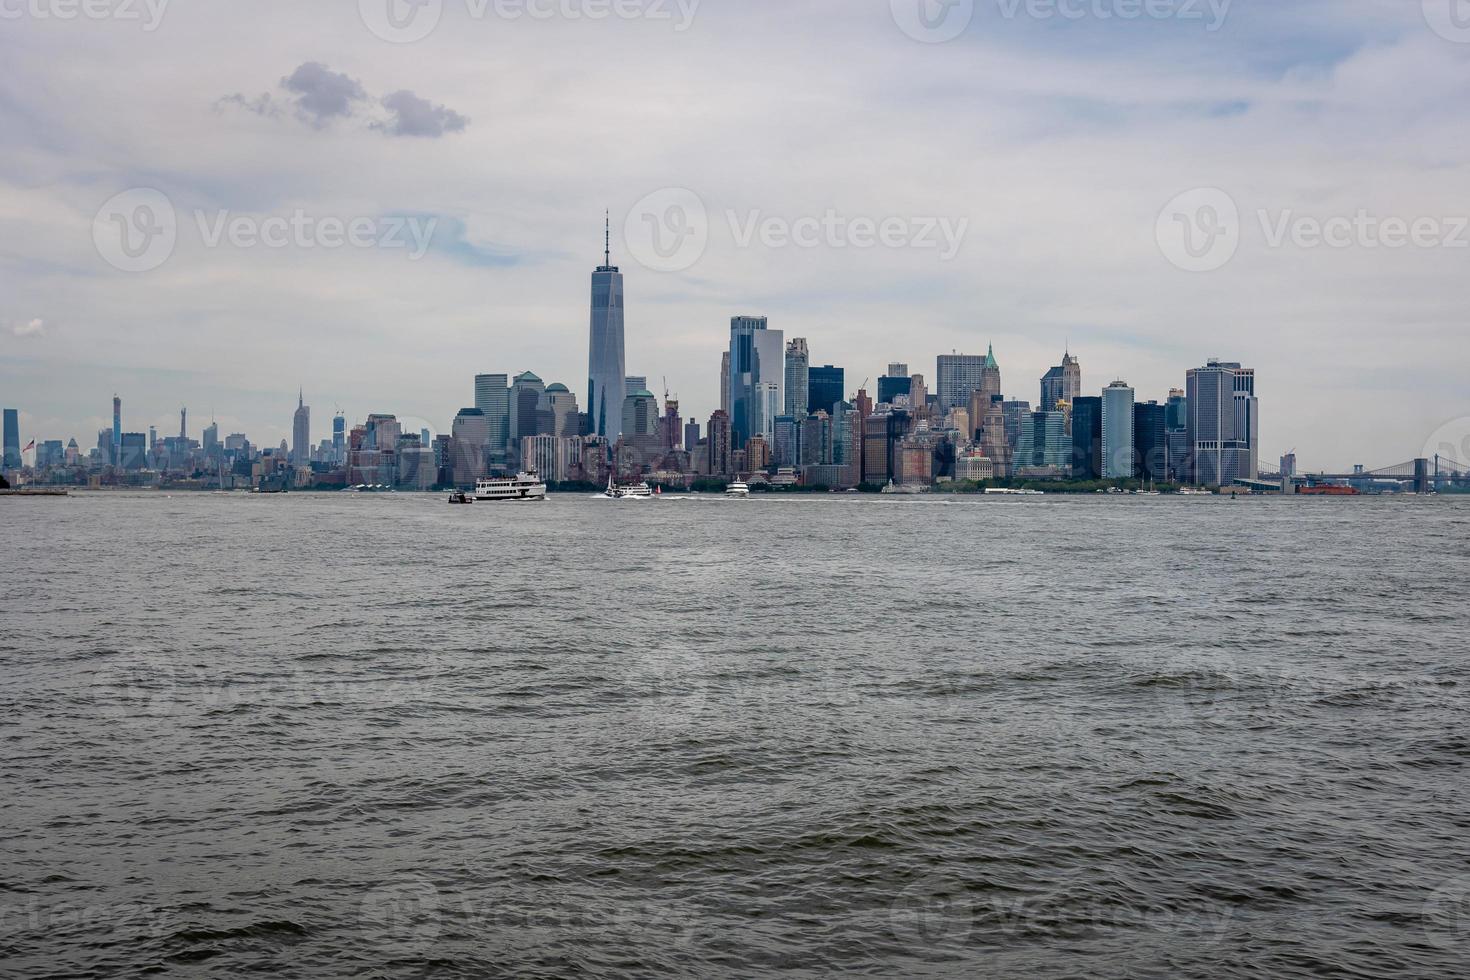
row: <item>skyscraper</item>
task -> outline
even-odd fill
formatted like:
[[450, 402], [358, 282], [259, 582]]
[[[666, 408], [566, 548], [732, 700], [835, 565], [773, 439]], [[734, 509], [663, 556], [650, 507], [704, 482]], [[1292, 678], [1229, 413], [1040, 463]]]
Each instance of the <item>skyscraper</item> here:
[[299, 392], [298, 405], [293, 418], [292, 465], [297, 468], [309, 466], [311, 449], [310, 436], [310, 408], [304, 405], [304, 389]]
[[795, 338], [786, 345], [784, 383], [785, 391], [783, 413], [799, 419], [804, 417], [808, 412], [810, 353], [806, 338]]
[[475, 378], [475, 405], [484, 415], [489, 427], [489, 438], [488, 445], [492, 456], [498, 459], [504, 459], [510, 444], [510, 399], [508, 374], [480, 374]]
[[845, 399], [845, 371], [841, 368], [828, 365], [819, 367], [808, 367], [808, 397], [806, 410], [809, 415], [819, 410], [832, 413], [835, 405]]
[[592, 278], [591, 318], [589, 348], [589, 375], [587, 409], [590, 419], [591, 434], [615, 441], [621, 433], [622, 406], [626, 393], [624, 300], [622, 273], [610, 263], [610, 219], [605, 230], [604, 264], [595, 271]]
[[724, 475], [729, 473], [731, 449], [731, 428], [729, 416], [721, 409], [711, 415], [707, 427], [707, 451], [708, 471], [709, 475]]
[[[532, 372], [527, 371], [516, 377], [509, 392], [509, 416], [510, 446], [519, 452], [522, 438], [539, 434], [537, 413], [545, 391], [544, 381]], [[620, 425], [623, 398], [620, 387], [617, 407]]]
[[453, 441], [452, 462], [453, 482], [461, 488], [473, 487], [478, 480], [486, 475], [486, 454], [490, 430], [483, 412], [477, 408], [466, 408], [461, 410], [455, 419], [452, 428]]
[[[335, 464], [342, 465], [346, 459], [346, 435], [345, 416], [339, 411], [333, 419], [333, 426], [332, 445]], [[217, 426], [212, 425], [217, 437]]]
[[958, 407], [968, 407], [972, 393], [980, 389], [982, 385], [986, 360], [984, 356], [953, 353], [948, 355], [939, 355], [937, 360], [936, 383], [935, 392], [939, 400], [941, 410], [945, 412]]
[[1193, 481], [1204, 486], [1228, 486], [1238, 478], [1255, 479], [1258, 475], [1259, 421], [1253, 369], [1244, 368], [1238, 363], [1212, 359], [1203, 367], [1187, 371], [1186, 392], [1190, 460], [1189, 469]]
[[1104, 389], [1102, 397], [1102, 474], [1104, 479], [1128, 479], [1134, 477], [1134, 390], [1119, 379]]
[[751, 436], [761, 430], [756, 423], [762, 412], [756, 387], [760, 383], [775, 384], [778, 389], [778, 403], [784, 405], [785, 355], [783, 332], [770, 330], [766, 317], [736, 316], [731, 319], [730, 335], [729, 370], [731, 446], [743, 447]]
[[180, 426], [179, 439], [187, 439], [187, 407], [181, 407], [180, 414]]
[[112, 463], [116, 466], [122, 465], [122, 439], [123, 435], [121, 424], [121, 398], [115, 394], [113, 401], [113, 419], [112, 436], [113, 442]]
[[22, 465], [21, 448], [19, 439], [18, 418], [18, 410], [13, 408], [3, 409], [3, 457], [0, 457], [0, 469], [9, 470], [19, 469]]
[[992, 400], [1003, 394], [1001, 371], [993, 351], [993, 344], [990, 344], [982, 367], [981, 380], [981, 390], [983, 395], [988, 397]]
[[1039, 409], [1045, 412], [1056, 411], [1059, 403], [1065, 402], [1069, 404], [1081, 393], [1081, 371], [1079, 362], [1066, 351], [1060, 365], [1050, 369], [1041, 380], [1041, 394]]
[[1134, 405], [1134, 450], [1136, 475], [1141, 479], [1157, 483], [1169, 480], [1168, 449], [1166, 423], [1167, 406], [1152, 401]]
[[[911, 393], [912, 381], [912, 376], [906, 374], [902, 375], [887, 374], [878, 378], [877, 399], [878, 403], [891, 405], [901, 396], [907, 396]], [[889, 366], [890, 372], [895, 368], [902, 368], [906, 369], [906, 365], [893, 364]]]
[[1102, 477], [1102, 398], [1097, 396], [1079, 396], [1072, 400], [1072, 475], [1075, 480], [1096, 480]]

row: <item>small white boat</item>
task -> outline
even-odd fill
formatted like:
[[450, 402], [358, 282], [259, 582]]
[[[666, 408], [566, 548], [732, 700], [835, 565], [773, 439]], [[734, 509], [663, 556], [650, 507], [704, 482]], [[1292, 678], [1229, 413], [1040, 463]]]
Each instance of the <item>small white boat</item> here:
[[1044, 495], [1044, 491], [1029, 489], [1001, 488], [992, 488], [985, 488], [985, 495], [1004, 495], [1011, 496], [1024, 495], [1028, 496], [1033, 495]]
[[725, 493], [726, 497], [739, 498], [748, 498], [751, 492], [747, 483], [737, 480], [727, 486]]
[[477, 481], [474, 498], [478, 502], [513, 500], [521, 501], [530, 500], [545, 500], [547, 496], [547, 487], [534, 470], [518, 474], [515, 478], [489, 478]]

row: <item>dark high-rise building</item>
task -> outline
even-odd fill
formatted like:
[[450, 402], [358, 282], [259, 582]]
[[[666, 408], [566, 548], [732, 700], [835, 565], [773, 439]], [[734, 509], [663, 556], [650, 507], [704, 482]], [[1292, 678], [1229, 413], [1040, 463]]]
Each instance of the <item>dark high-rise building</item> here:
[[808, 413], [810, 354], [806, 338], [795, 338], [786, 345], [784, 385], [785, 391], [783, 414], [801, 419]]
[[878, 378], [877, 401], [881, 404], [893, 404], [898, 396], [909, 396], [912, 391], [912, 376], [896, 376], [886, 375]]
[[592, 433], [614, 442], [621, 433], [622, 409], [626, 392], [624, 301], [623, 278], [619, 269], [610, 264], [610, 221], [605, 232], [605, 262], [593, 273], [589, 349], [589, 376], [587, 410], [590, 417]]
[[708, 473], [712, 475], [725, 475], [730, 472], [731, 456], [731, 428], [729, 416], [722, 410], [718, 410], [710, 416], [707, 429]]
[[143, 433], [123, 433], [118, 440], [120, 467], [126, 470], [141, 470], [145, 468], [147, 457], [147, 436]]
[[338, 466], [346, 461], [346, 435], [345, 418], [340, 412], [333, 418], [333, 429], [332, 444], [334, 456], [334, 461]]
[[503, 461], [511, 444], [510, 408], [509, 376], [505, 374], [482, 374], [475, 377], [475, 406], [484, 413], [490, 429], [489, 450], [493, 458]]
[[22, 465], [21, 448], [19, 439], [18, 418], [18, 409], [3, 409], [3, 455], [0, 459], [3, 463], [0, 469], [11, 470], [19, 469]]
[[808, 394], [806, 410], [809, 415], [821, 410], [832, 414], [834, 406], [845, 398], [845, 369], [828, 365], [819, 367], [810, 367], [808, 373]]
[[121, 402], [120, 396], [115, 394], [113, 399], [112, 458], [113, 466], [121, 465], [122, 455]]
[[697, 420], [691, 419], [684, 426], [684, 431], [683, 435], [684, 443], [684, 447], [687, 452], [693, 453], [700, 440], [700, 425]]
[[1167, 430], [1166, 425], [1167, 407], [1152, 400], [1146, 403], [1135, 403], [1133, 416], [1134, 436], [1135, 473], [1140, 479], [1156, 483], [1169, 481]]
[[1072, 471], [1074, 479], [1085, 480], [1101, 480], [1102, 468], [1102, 398], [1097, 396], [1078, 396], [1072, 402]]

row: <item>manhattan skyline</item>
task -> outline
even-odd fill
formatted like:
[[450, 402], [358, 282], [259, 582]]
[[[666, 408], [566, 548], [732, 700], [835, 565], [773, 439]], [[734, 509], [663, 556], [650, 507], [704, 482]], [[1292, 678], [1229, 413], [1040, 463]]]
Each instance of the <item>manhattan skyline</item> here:
[[[12, 68], [0, 140], [15, 164], [0, 181], [13, 206], [0, 274], [0, 402], [20, 408], [25, 433], [87, 441], [111, 425], [109, 397], [124, 395], [132, 428], [175, 432], [179, 407], [269, 444], [291, 439], [291, 414], [304, 385], [317, 441], [337, 408], [353, 419], [388, 410], [447, 432], [476, 373], [533, 371], [586, 397], [588, 272], [601, 260], [601, 214], [613, 211], [612, 260], [626, 278], [626, 370], [678, 395], [688, 417], [706, 418], [719, 404], [719, 361], [732, 315], [768, 316], [772, 329], [810, 340], [812, 363], [845, 367], [850, 391], [895, 360], [931, 376], [938, 353], [998, 351], [1008, 396], [1035, 399], [1038, 380], [1067, 347], [1082, 358], [1089, 393], [1121, 376], [1147, 397], [1161, 397], [1208, 356], [1240, 358], [1272, 381], [1263, 460], [1296, 448], [1305, 470], [1398, 462], [1467, 410], [1461, 373], [1462, 249], [1272, 246], [1269, 233], [1284, 216], [1442, 217], [1463, 181], [1466, 151], [1451, 125], [1470, 49], [1435, 32], [1416, 4], [1347, 7], [1306, 2], [1284, 11], [1237, 3], [1221, 25], [1008, 18], [981, 4], [970, 30], [942, 45], [907, 37], [885, 3], [840, 19], [833, 3], [795, 3], [774, 27], [750, 10], [702, 4], [685, 30], [653, 19], [477, 21], [451, 3], [438, 30], [411, 45], [384, 42], [353, 9], [170, 7], [155, 31], [120, 23], [40, 21], [0, 42]], [[394, 216], [436, 221], [428, 249], [270, 247], [210, 239], [221, 212], [261, 222], [303, 211], [315, 220]], [[1240, 249], [1221, 269], [1188, 273], [1161, 254], [1155, 223], [1174, 195], [1199, 187], [1223, 188], [1240, 210]], [[178, 212], [177, 246], [160, 267], [135, 274], [108, 265], [93, 242], [93, 220], [108, 199], [137, 187], [157, 188]], [[967, 229], [951, 259], [943, 248], [782, 244], [761, 222], [821, 221], [832, 212], [845, 222], [931, 219]], [[703, 209], [704, 250], [687, 268], [641, 249], [643, 218], [664, 218], [669, 189], [688, 189]], [[795, 56], [815, 43], [839, 55], [813, 67]], [[158, 158], [159, 119], [183, 149]], [[738, 60], [758, 68], [732, 87], [724, 67]], [[1079, 78], [1106, 79], [1076, 111]], [[81, 97], [102, 74], [128, 82]], [[761, 108], [798, 92], [778, 120]]]

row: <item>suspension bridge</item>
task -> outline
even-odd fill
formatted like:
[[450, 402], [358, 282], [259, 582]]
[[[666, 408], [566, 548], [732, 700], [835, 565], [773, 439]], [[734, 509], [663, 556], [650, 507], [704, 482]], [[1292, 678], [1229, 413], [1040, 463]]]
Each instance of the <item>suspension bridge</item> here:
[[1420, 458], [1374, 470], [1360, 469], [1352, 473], [1341, 474], [1323, 473], [1303, 473], [1296, 478], [1309, 484], [1333, 483], [1342, 481], [1357, 482], [1396, 482], [1400, 484], [1412, 484], [1412, 492], [1422, 494], [1435, 493], [1449, 487], [1470, 487], [1470, 467], [1447, 456], [1437, 455], [1429, 458]]

